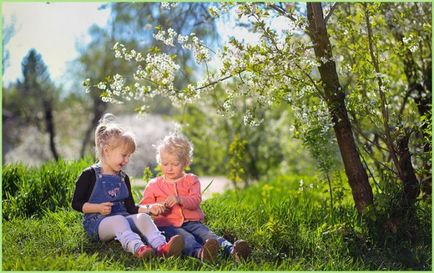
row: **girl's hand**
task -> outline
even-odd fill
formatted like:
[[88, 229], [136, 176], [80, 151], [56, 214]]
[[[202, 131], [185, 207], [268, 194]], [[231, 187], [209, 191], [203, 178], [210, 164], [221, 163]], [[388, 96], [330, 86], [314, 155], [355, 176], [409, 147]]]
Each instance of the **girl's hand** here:
[[149, 209], [149, 212], [153, 215], [157, 216], [158, 215], [165, 213], [166, 209], [166, 207], [162, 204], [158, 203], [154, 203], [156, 204], [151, 205]]
[[110, 202], [103, 202], [105, 203], [100, 203], [99, 206], [99, 213], [103, 215], [107, 215], [111, 213], [111, 209], [113, 204]]
[[164, 203], [165, 206], [169, 208], [171, 208], [177, 204], [180, 204], [180, 201], [178, 197], [174, 195], [170, 195], [172, 196], [167, 197]]

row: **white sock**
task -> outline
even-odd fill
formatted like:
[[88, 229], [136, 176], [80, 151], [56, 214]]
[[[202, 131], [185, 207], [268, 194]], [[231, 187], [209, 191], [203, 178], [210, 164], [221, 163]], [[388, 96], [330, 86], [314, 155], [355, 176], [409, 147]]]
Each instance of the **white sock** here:
[[115, 238], [117, 240], [120, 242], [124, 250], [130, 252], [134, 254], [138, 248], [142, 245], [144, 245], [139, 235], [129, 230], [119, 234], [117, 234]]

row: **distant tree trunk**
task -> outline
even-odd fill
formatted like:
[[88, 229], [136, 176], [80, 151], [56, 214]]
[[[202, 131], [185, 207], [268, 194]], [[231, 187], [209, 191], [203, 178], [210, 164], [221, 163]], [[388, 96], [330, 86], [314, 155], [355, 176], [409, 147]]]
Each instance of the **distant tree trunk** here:
[[55, 139], [55, 134], [56, 136], [53, 114], [53, 107], [51, 102], [45, 99], [43, 103], [44, 107], [44, 116], [46, 128], [46, 130], [49, 136], [49, 142], [50, 150], [55, 160], [57, 161], [59, 160], [59, 156], [56, 148]]
[[[23, 81], [17, 81], [17, 88], [19, 93], [24, 99], [19, 105], [24, 110], [21, 114], [28, 124], [37, 126], [38, 130], [43, 133], [48, 133], [49, 137], [49, 148], [53, 157], [56, 161], [60, 158], [56, 148], [55, 139], [55, 127], [53, 115], [53, 109], [55, 104], [58, 100], [56, 93], [58, 92], [51, 81], [47, 68], [40, 55], [35, 49], [31, 49], [27, 55], [23, 60], [22, 67]], [[34, 112], [43, 113], [41, 118], [37, 113], [35, 116]]]
[[[5, 164], [5, 156], [10, 149], [10, 145], [8, 142], [9, 138], [7, 136], [6, 132], [8, 131], [7, 129], [9, 124], [14, 124], [13, 122], [11, 123], [10, 121], [14, 116], [8, 110], [7, 111], [3, 105], [2, 118], [2, 163]], [[4, 102], [4, 97], [3, 100]]]
[[249, 141], [246, 148], [246, 154], [248, 155], [249, 159], [247, 165], [247, 170], [248, 170], [247, 174], [246, 179], [244, 182], [244, 188], [248, 187], [250, 184], [252, 180], [257, 181], [258, 180], [260, 176], [260, 172], [257, 165], [258, 161], [259, 145], [260, 147], [261, 138], [259, 137], [260, 138], [255, 141], [253, 141], [253, 143]]
[[107, 109], [107, 103], [103, 102], [100, 98], [94, 98], [93, 101], [93, 116], [91, 121], [89, 124], [89, 126], [86, 131], [82, 142], [80, 153], [80, 157], [83, 158], [86, 152], [86, 149], [90, 143], [91, 137], [92, 134], [102, 116]]
[[366, 171], [362, 165], [353, 135], [352, 128], [345, 105], [345, 95], [340, 85], [336, 69], [335, 63], [332, 59], [332, 52], [324, 18], [321, 3], [307, 3], [308, 33], [313, 42], [316, 57], [320, 64], [319, 70], [324, 89], [326, 101], [330, 112], [332, 116], [333, 126], [348, 179], [357, 211], [360, 213], [369, 205], [373, 203], [373, 195]]

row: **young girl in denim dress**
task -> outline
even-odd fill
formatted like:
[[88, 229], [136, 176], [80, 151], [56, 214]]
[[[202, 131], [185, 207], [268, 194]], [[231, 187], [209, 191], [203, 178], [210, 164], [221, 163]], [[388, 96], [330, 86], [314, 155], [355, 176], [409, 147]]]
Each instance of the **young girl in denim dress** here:
[[238, 240], [233, 244], [211, 231], [207, 226], [203, 224], [204, 214], [200, 207], [201, 199], [202, 201], [200, 183], [198, 177], [193, 174], [184, 172], [185, 168], [190, 164], [192, 158], [193, 148], [192, 144], [183, 136], [174, 134], [165, 137], [161, 144], [157, 148], [157, 161], [159, 162], [163, 175], [155, 178], [148, 183], [144, 191], [143, 197], [140, 204], [154, 206], [161, 203], [165, 207], [158, 207], [154, 221], [161, 231], [169, 238], [179, 235], [183, 235], [185, 246], [183, 251], [183, 255], [197, 257], [203, 261], [214, 262], [221, 247], [225, 254], [233, 256], [237, 261], [247, 258], [250, 254], [250, 248], [245, 240]]
[[[100, 122], [95, 131], [95, 143], [98, 163], [85, 169], [77, 180], [72, 202], [72, 207], [76, 210], [84, 213], [83, 227], [93, 241], [108, 241], [114, 239], [120, 242], [124, 250], [132, 253], [139, 258], [148, 257], [155, 254], [159, 256], [179, 256], [184, 246], [184, 242], [181, 236], [173, 237], [166, 244], [166, 239], [157, 228], [149, 214], [158, 213], [158, 205], [147, 207], [136, 206], [132, 197], [130, 180], [122, 169], [127, 165], [130, 156], [135, 150], [135, 142], [133, 136], [113, 122], [114, 116], [107, 113]], [[146, 245], [142, 240], [142, 236], [150, 244]]]

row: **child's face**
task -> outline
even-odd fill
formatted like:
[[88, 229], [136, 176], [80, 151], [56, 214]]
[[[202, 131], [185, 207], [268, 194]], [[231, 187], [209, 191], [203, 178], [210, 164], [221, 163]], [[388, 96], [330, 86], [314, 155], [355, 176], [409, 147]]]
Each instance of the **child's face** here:
[[160, 156], [160, 166], [166, 181], [171, 182], [172, 182], [180, 178], [184, 175], [184, 167], [183, 163], [179, 159], [176, 154], [169, 153], [165, 151], [161, 151]]
[[104, 150], [104, 162], [106, 169], [106, 171], [113, 172], [115, 173], [120, 171], [124, 166], [126, 166], [129, 160], [131, 153], [128, 149], [127, 145], [117, 145], [119, 146], [113, 148], [109, 146], [107, 146]]

